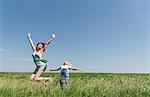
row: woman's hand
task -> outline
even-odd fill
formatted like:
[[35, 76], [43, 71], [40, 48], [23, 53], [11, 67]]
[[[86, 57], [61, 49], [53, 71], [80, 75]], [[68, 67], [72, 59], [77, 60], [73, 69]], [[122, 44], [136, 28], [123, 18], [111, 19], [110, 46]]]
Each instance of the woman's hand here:
[[52, 34], [51, 37], [53, 39], [56, 37], [55, 34]]
[[30, 32], [28, 32], [28, 36], [31, 36]]
[[41, 50], [42, 51], [44, 51], [48, 46], [51, 42], [51, 40], [52, 42], [55, 37], [55, 34], [52, 34], [48, 41], [47, 41], [45, 45]]
[[31, 46], [33, 50], [33, 52], [36, 51], [36, 48], [31, 38], [31, 35], [28, 31], [28, 38]]

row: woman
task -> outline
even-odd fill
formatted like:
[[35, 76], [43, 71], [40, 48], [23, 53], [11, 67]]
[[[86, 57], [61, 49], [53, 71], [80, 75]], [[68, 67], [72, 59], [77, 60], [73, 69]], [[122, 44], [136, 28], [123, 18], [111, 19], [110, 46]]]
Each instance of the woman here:
[[36, 68], [32, 75], [31, 74], [30, 80], [49, 80], [50, 78], [39, 77], [41, 76], [41, 75], [45, 70], [47, 66], [47, 62], [49, 61], [43, 59], [42, 57], [44, 53], [45, 50], [51, 42], [55, 37], [55, 34], [52, 34], [51, 37], [47, 42], [48, 43], [44, 43], [40, 42], [36, 44], [38, 45], [35, 46], [31, 38], [31, 34], [29, 32], [28, 34], [28, 38], [32, 48], [33, 52], [32, 56], [33, 58], [34, 63], [36, 64]]

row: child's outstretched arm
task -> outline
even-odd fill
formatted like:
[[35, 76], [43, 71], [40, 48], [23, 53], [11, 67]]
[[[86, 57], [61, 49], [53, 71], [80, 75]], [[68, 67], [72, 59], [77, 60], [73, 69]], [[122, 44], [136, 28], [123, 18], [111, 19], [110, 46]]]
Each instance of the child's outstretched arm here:
[[55, 34], [52, 34], [48, 41], [46, 43], [43, 49], [46, 49], [53, 39], [55, 39]]
[[75, 67], [71, 68], [73, 70], [82, 70], [79, 68], [73, 68]]
[[57, 71], [61, 69], [60, 67], [56, 69], [50, 69], [50, 71]]
[[36, 49], [36, 48], [31, 38], [31, 35], [28, 31], [28, 39], [33, 50], [34, 52]]

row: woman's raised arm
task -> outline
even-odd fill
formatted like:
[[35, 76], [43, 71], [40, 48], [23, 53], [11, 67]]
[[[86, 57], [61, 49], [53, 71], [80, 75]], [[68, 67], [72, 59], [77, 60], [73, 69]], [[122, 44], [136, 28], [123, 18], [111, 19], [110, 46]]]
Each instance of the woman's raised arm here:
[[31, 35], [28, 31], [28, 38], [31, 46], [33, 50], [33, 52], [36, 51], [36, 48], [31, 38]]
[[46, 43], [43, 49], [46, 49], [51, 42], [55, 37], [55, 34], [52, 34], [48, 41]]

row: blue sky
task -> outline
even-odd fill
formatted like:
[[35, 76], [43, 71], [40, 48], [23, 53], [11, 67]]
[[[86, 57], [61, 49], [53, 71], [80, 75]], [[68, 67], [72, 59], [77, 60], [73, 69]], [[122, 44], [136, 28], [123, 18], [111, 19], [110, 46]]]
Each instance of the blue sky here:
[[1, 0], [1, 39], [1, 46], [0, 50], [1, 56], [1, 67], [0, 71], [24, 71], [28, 71], [32, 72], [35, 68], [34, 64], [32, 61], [32, 51], [27, 39], [27, 32], [31, 32], [31, 34], [35, 44], [38, 42], [46, 42], [52, 33], [56, 33], [56, 39], [54, 40], [46, 51], [44, 56], [49, 62], [48, 68], [54, 68], [59, 67], [61, 63], [65, 60], [72, 60], [73, 66], [82, 68], [86, 71], [95, 72], [137, 72], [141, 73], [150, 72], [149, 55], [149, 25], [149, 6], [150, 4], [148, 0], [86, 0], [21, 0]]

